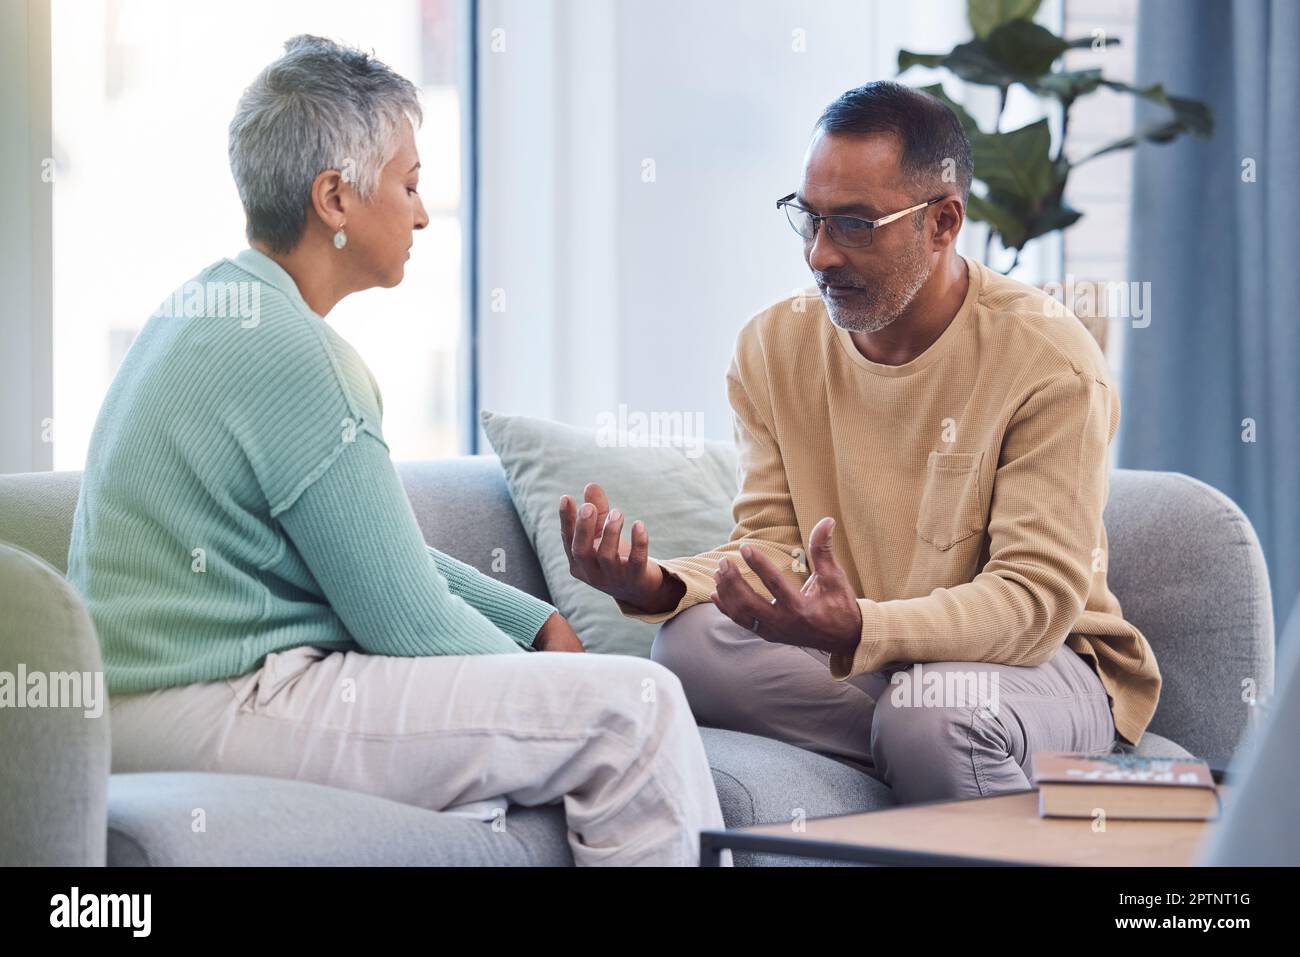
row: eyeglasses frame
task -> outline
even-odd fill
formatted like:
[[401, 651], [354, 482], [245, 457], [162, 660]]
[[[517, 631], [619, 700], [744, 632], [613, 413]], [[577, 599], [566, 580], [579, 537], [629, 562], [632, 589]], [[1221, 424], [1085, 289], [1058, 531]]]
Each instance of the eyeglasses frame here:
[[[861, 246], [851, 246], [847, 248], [868, 248], [873, 240], [875, 230], [908, 214], [928, 207], [947, 198], [947, 194], [941, 195], [927, 201], [878, 218], [874, 220], [843, 214], [819, 215], [793, 202], [798, 193], [792, 193], [776, 201], [776, 209], [784, 211], [787, 206], [812, 216], [813, 228], [813, 237], [806, 238], [790, 223], [792, 229], [806, 242], [814, 242], [820, 223], [828, 219], [848, 219], [867, 224], [871, 227], [871, 240]], [[790, 216], [786, 213], [788, 222]]]

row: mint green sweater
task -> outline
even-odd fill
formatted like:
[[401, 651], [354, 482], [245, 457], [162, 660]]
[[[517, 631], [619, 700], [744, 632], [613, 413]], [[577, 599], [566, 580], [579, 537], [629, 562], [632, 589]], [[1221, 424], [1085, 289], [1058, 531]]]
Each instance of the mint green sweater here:
[[555, 608], [426, 546], [381, 432], [382, 401], [376, 383], [358, 354], [306, 305], [291, 277], [269, 257], [251, 248], [207, 268], [159, 308], [133, 343], [105, 398], [92, 437], [70, 539], [68, 578], [84, 597], [100, 637], [109, 692], [118, 694], [235, 677], [257, 668], [267, 654], [306, 644], [393, 657], [522, 652]]

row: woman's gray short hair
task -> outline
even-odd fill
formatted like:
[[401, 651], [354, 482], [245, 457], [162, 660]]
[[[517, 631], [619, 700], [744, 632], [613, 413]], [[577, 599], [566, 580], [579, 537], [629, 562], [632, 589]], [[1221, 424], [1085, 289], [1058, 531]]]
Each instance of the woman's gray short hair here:
[[422, 120], [417, 91], [412, 83], [369, 54], [306, 33], [287, 40], [284, 54], [264, 69], [242, 95], [229, 129], [229, 162], [246, 215], [248, 239], [266, 242], [274, 251], [284, 253], [294, 248], [304, 229], [313, 181], [323, 170], [338, 169], [366, 201], [376, 194], [380, 172], [397, 150], [396, 137], [406, 119], [418, 128]]

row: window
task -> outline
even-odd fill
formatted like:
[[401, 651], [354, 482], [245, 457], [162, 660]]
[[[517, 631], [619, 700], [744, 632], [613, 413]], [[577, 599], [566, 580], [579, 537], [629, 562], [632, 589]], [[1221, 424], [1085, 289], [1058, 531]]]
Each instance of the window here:
[[227, 161], [227, 128], [243, 88], [299, 32], [326, 36], [372, 52], [419, 87], [425, 119], [416, 139], [422, 160], [421, 193], [431, 222], [416, 240], [404, 281], [393, 290], [373, 289], [346, 298], [326, 319], [366, 360], [383, 391], [386, 436], [395, 459], [412, 459], [454, 454], [461, 448], [459, 353], [462, 333], [461, 128], [457, 57], [465, 0], [389, 0], [374, 4], [347, 0], [229, 0], [220, 4], [176, 3], [169, 0], [54, 0], [52, 7], [53, 123], [55, 150], [54, 237], [54, 464], [57, 469], [82, 469], [98, 407], [133, 338], [166, 295], [205, 266], [245, 247], [244, 217]]

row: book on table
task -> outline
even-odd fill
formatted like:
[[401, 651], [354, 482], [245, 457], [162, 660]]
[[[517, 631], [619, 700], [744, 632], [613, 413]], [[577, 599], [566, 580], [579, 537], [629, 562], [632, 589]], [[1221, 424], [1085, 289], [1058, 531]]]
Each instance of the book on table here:
[[1221, 814], [1221, 802], [1207, 762], [1199, 759], [1156, 758], [1125, 754], [1093, 754], [1062, 752], [1035, 752], [1033, 758], [1035, 784], [1039, 791], [1039, 812], [1041, 817], [1094, 818], [1101, 812], [1109, 819], [1158, 820], [1214, 820]]

